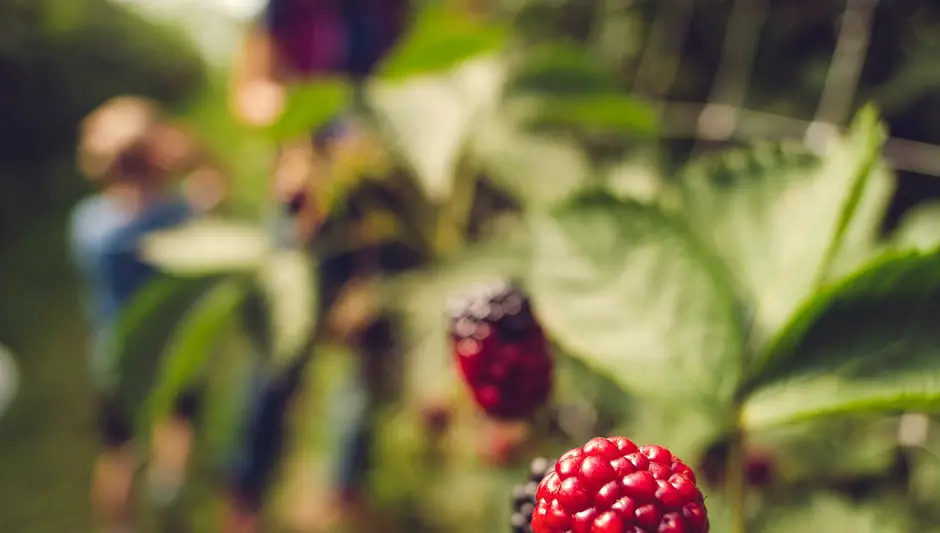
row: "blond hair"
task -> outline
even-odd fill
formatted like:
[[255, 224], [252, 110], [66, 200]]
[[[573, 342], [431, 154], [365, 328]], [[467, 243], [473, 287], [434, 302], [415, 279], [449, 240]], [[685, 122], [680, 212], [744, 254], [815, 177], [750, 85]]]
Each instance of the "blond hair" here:
[[78, 166], [90, 181], [110, 181], [118, 177], [121, 160], [127, 158], [129, 153], [139, 151], [144, 140], [163, 119], [163, 115], [160, 105], [154, 101], [146, 98], [133, 96], [120, 96], [112, 99], [99, 106], [81, 121], [79, 128]]

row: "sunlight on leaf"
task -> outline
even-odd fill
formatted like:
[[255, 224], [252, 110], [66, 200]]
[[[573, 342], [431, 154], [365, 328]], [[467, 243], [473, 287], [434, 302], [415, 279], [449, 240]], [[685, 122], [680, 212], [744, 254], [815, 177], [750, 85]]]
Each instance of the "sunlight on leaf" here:
[[269, 134], [276, 140], [289, 140], [303, 136], [309, 136], [312, 132], [349, 107], [352, 102], [352, 89], [348, 81], [343, 79], [321, 79], [300, 85], [291, 89], [279, 121], [271, 127]]
[[598, 194], [580, 197], [555, 209], [552, 214], [532, 220], [534, 252], [529, 282], [536, 310], [552, 336], [562, 347], [635, 393], [662, 400], [694, 401], [704, 409], [719, 412], [731, 401], [741, 373], [743, 327], [739, 319], [737, 304], [721, 270], [696, 245], [683, 225], [655, 208]]
[[266, 260], [259, 273], [259, 282], [263, 291], [270, 320], [274, 358], [280, 362], [299, 354], [296, 352], [303, 347], [317, 322], [317, 291], [315, 266], [309, 254], [302, 250], [279, 250]]
[[381, 79], [397, 80], [417, 75], [423, 75], [447, 70], [473, 57], [497, 51], [505, 45], [510, 35], [508, 25], [474, 18], [441, 2], [428, 2], [417, 14], [409, 32], [381, 65], [377, 75]]
[[879, 160], [869, 176], [867, 185], [860, 198], [853, 217], [843, 236], [842, 245], [833, 260], [828, 281], [834, 281], [852, 273], [876, 256], [882, 251], [883, 245], [880, 241], [881, 227], [896, 187], [896, 179], [893, 171], [884, 160]]
[[747, 150], [734, 150], [693, 162], [683, 173], [681, 180], [685, 187], [684, 210], [702, 240], [714, 247], [744, 291], [753, 297], [757, 306], [757, 340], [761, 341], [783, 323], [803, 299], [815, 292], [817, 283], [830, 279], [824, 271], [833, 266], [847, 234], [861, 231], [853, 229], [851, 215], [857, 214], [859, 205], [879, 207], [887, 196], [884, 187], [879, 187], [878, 198], [867, 199], [865, 192], [883, 137], [883, 130], [874, 111], [869, 108], [860, 113], [847, 136], [820, 161], [800, 148], [783, 145], [761, 145]]
[[755, 379], [753, 395], [745, 402], [743, 422], [754, 429], [835, 414], [855, 412], [915, 410], [931, 410], [940, 407], [940, 333], [936, 326], [936, 318], [940, 312], [940, 253], [925, 255], [915, 251], [881, 258], [861, 272], [810, 300], [771, 344], [766, 364]]
[[211, 218], [204, 218], [180, 227], [155, 233], [145, 239], [140, 252], [144, 260], [171, 274], [183, 276], [200, 276], [206, 274], [252, 272], [258, 268], [273, 246], [269, 236], [259, 225]]
[[615, 196], [621, 199], [632, 199], [646, 203], [668, 203], [664, 196], [668, 187], [663, 176], [653, 161], [645, 157], [634, 157], [619, 162], [607, 168], [603, 174], [603, 180], [606, 188]]
[[934, 202], [915, 207], [906, 213], [899, 226], [892, 236], [892, 244], [901, 249], [911, 248], [926, 251], [931, 251], [940, 247], [940, 203]]
[[413, 169], [427, 197], [436, 202], [446, 201], [453, 191], [456, 168], [467, 141], [477, 123], [478, 115], [488, 109], [499, 94], [503, 78], [502, 63], [492, 58], [466, 64], [459, 72], [439, 76], [414, 78], [400, 84], [379, 84], [372, 88], [371, 100], [382, 124], [405, 160]]
[[565, 139], [543, 135], [537, 135], [512, 129], [508, 124], [495, 122], [481, 131], [474, 147], [476, 157], [492, 182], [519, 200], [528, 211], [543, 210], [568, 197], [589, 182], [591, 175], [590, 162], [583, 150], [575, 144]]

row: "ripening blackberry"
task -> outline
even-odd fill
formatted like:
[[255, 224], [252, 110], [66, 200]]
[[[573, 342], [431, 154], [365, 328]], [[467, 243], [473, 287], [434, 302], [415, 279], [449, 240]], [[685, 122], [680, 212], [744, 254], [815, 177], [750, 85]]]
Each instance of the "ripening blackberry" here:
[[486, 414], [499, 419], [526, 419], [547, 402], [552, 387], [553, 365], [549, 344], [541, 327], [534, 316], [527, 296], [518, 286], [507, 282], [498, 282], [477, 287], [461, 299], [452, 301], [448, 306], [452, 350], [462, 377], [469, 387], [476, 403]]
[[554, 467], [554, 463], [544, 458], [537, 458], [531, 463], [530, 476], [525, 484], [518, 485], [513, 488], [513, 511], [510, 518], [511, 529], [512, 533], [533, 533], [530, 523], [536, 504], [536, 494], [538, 485], [547, 473]]

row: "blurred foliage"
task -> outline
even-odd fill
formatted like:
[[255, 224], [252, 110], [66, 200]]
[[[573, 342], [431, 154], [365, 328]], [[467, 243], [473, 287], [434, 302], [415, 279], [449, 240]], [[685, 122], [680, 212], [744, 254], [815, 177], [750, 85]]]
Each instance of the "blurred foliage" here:
[[[450, 366], [441, 310], [449, 295], [496, 276], [522, 279], [557, 347], [560, 368], [553, 411], [537, 422], [523, 455], [553, 455], [595, 433], [620, 433], [662, 444], [694, 463], [715, 443], [728, 443], [732, 475], [756, 449], [771, 453], [776, 474], [767, 487], [708, 486], [713, 531], [741, 531], [742, 516], [754, 531], [930, 531], [940, 517], [932, 504], [940, 494], [936, 435], [918, 446], [898, 444], [898, 412], [937, 409], [937, 338], [930, 325], [938, 303], [938, 206], [924, 200], [940, 195], [940, 185], [921, 176], [895, 175], [879, 153], [886, 132], [937, 143], [936, 7], [912, 0], [881, 2], [857, 96], [855, 124], [823, 155], [789, 143], [765, 143], [688, 158], [689, 143], [658, 139], [661, 118], [643, 97], [701, 101], [707, 98], [718, 65], [731, 1], [697, 1], [680, 57], [658, 57], [650, 79], [635, 80], [650, 32], [662, 14], [664, 3], [555, 0], [489, 2], [493, 17], [464, 18], [433, 6], [365, 91], [370, 122], [393, 159], [389, 173], [335, 172], [352, 180], [332, 192], [343, 246], [325, 246], [312, 255], [278, 254], [256, 220], [211, 219], [150, 240], [144, 253], [168, 272], [165, 291], [200, 285], [189, 312], [134, 308], [156, 319], [136, 333], [159, 340], [127, 343], [123, 376], [132, 390], [153, 395], [132, 405], [145, 419], [187, 384], [211, 372], [213, 413], [206, 437], [211, 458], [231, 445], [246, 350], [246, 326], [231, 319], [246, 302], [262, 303], [256, 319], [280, 357], [303, 356], [309, 331], [329, 317], [310, 315], [318, 295], [310, 284], [309, 269], [348, 251], [393, 249], [416, 257], [404, 274], [376, 276], [382, 303], [401, 317], [404, 388], [380, 413], [378, 466], [370, 479], [373, 499], [387, 516], [387, 531], [495, 532], [504, 529], [509, 486], [518, 479], [524, 459], [502, 467], [484, 463], [477, 450], [487, 447], [486, 424], [472, 408]], [[185, 112], [235, 175], [236, 204], [258, 210], [274, 144], [320, 124], [349, 101], [344, 79], [296, 88], [285, 120], [269, 131], [246, 131], [228, 115], [224, 86], [215, 75], [205, 81], [197, 59], [174, 31], [152, 27], [101, 1], [29, 1], [0, 4], [0, 24], [23, 20], [0, 33], [0, 69], [19, 67], [13, 80], [33, 80], [15, 100], [13, 130], [0, 125], [0, 162], [30, 184], [29, 169], [62, 181], [77, 117], [113, 93], [132, 91], [186, 103]], [[813, 116], [833, 46], [843, 2], [772, 3], [746, 98], [749, 107], [807, 119]], [[357, 364], [333, 346], [318, 345], [295, 428], [295, 449], [283, 486], [329, 453], [325, 412], [329, 388]], [[421, 407], [443, 397], [452, 419], [441, 443], [428, 437]], [[382, 218], [359, 216], [348, 206], [360, 197], [382, 198]], [[108, 31], [141, 39], [123, 50], [111, 49]], [[17, 217], [25, 192], [15, 190], [2, 216]], [[655, 94], [675, 65], [677, 82], [664, 94]], [[48, 202], [57, 197], [49, 187], [35, 193]], [[882, 115], [860, 105], [873, 98]], [[209, 355], [221, 351], [237, 354], [220, 361]]]
[[105, 0], [10, 0], [0, 3], [0, 79], [3, 85], [0, 114], [0, 173], [3, 177], [0, 198], [0, 238], [35, 215], [68, 206], [83, 188], [72, 164], [78, 121], [94, 108], [115, 95], [129, 93], [149, 96], [166, 103], [181, 103], [190, 97], [204, 82], [204, 67], [197, 51], [177, 29], [157, 25]]

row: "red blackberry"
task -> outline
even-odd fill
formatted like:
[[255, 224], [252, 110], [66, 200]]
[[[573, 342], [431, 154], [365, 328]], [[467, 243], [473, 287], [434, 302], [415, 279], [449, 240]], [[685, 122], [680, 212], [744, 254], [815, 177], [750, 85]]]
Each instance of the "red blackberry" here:
[[533, 533], [708, 533], [709, 524], [702, 494], [697, 487], [695, 475], [687, 465], [662, 446], [638, 446], [624, 437], [598, 438], [590, 439], [584, 446], [566, 452], [538, 485], [535, 509], [531, 523]]
[[551, 389], [553, 370], [553, 364], [548, 343], [542, 329], [533, 315], [528, 299], [521, 289], [510, 283], [500, 282], [478, 287], [461, 299], [452, 301], [448, 306], [452, 346], [461, 374], [470, 388], [476, 403], [490, 416], [501, 419], [526, 419], [547, 402]]
[[511, 529], [513, 533], [532, 533], [531, 520], [536, 504], [536, 494], [538, 485], [547, 473], [554, 467], [554, 463], [544, 458], [538, 458], [532, 461], [530, 469], [530, 476], [526, 484], [514, 486], [513, 491], [513, 511], [510, 518]]

